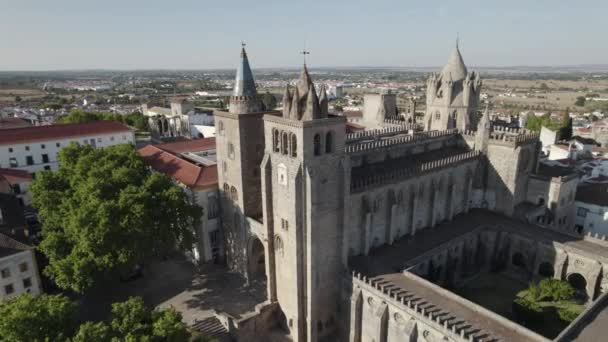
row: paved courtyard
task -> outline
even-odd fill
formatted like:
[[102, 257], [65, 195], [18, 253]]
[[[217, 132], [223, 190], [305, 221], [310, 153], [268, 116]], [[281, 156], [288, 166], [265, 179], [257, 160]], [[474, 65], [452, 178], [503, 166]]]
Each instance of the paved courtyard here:
[[[198, 268], [186, 260], [179, 259], [165, 260], [146, 266], [143, 277], [130, 282], [113, 282], [88, 293], [86, 297], [81, 299], [83, 303], [83, 318], [89, 320], [105, 318], [110, 308], [110, 303], [124, 300], [131, 296], [141, 296], [150, 307], [172, 307], [181, 312], [186, 323], [191, 324], [196, 320], [200, 320], [213, 316], [214, 309], [226, 312], [237, 318], [246, 313], [254, 310], [255, 305], [266, 300], [266, 286], [264, 282], [254, 282], [250, 287], [246, 285], [243, 278], [237, 274], [229, 272], [222, 266], [209, 264]], [[86, 308], [95, 308], [95, 311], [90, 311]]]

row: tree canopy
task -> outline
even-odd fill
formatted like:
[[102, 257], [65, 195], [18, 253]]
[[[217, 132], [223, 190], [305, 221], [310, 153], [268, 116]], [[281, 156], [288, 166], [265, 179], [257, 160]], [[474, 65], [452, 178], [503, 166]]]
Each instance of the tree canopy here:
[[44, 171], [38, 173], [30, 188], [42, 225], [43, 239], [39, 247], [49, 260], [49, 264], [43, 272], [54, 280], [58, 286], [81, 293], [94, 285], [96, 281], [106, 276], [113, 276], [130, 269], [155, 255], [162, 255], [175, 248], [191, 250], [194, 239], [194, 230], [201, 216], [200, 208], [190, 203], [184, 191], [163, 174], [149, 171], [131, 145], [118, 145], [96, 150], [88, 145], [71, 144], [58, 153], [59, 168], [56, 172]]
[[539, 117], [533, 114], [528, 114], [526, 123], [525, 128], [535, 132], [539, 132], [543, 126], [555, 131], [555, 130], [559, 130], [561, 139], [570, 139], [572, 135], [572, 121], [569, 116], [568, 110], [566, 110], [562, 117], [560, 121], [556, 121], [552, 120], [550, 115], [548, 114]]
[[141, 130], [149, 130], [148, 121], [144, 115], [138, 112], [123, 115], [116, 113], [90, 112], [83, 111], [79, 109], [72, 109], [68, 115], [58, 117], [57, 121], [60, 123], [80, 123], [105, 120], [110, 121], [118, 121]]
[[8, 342], [36, 341], [62, 341], [69, 337], [74, 329], [75, 317], [77, 306], [70, 301], [67, 297], [60, 295], [43, 295], [36, 297], [29, 294], [24, 294], [13, 299], [6, 301], [0, 301], [0, 340]]
[[96, 322], [85, 322], [79, 325], [76, 314], [78, 306], [63, 295], [49, 295], [43, 294], [35, 298], [27, 293], [13, 299], [0, 303], [0, 340], [8, 342], [87, 342], [91, 341], [102, 342], [142, 341], [151, 342], [175, 342], [190, 341], [192, 337], [190, 331], [182, 321], [182, 315], [172, 308], [150, 311], [140, 297], [133, 297], [124, 302], [113, 303], [109, 320]]

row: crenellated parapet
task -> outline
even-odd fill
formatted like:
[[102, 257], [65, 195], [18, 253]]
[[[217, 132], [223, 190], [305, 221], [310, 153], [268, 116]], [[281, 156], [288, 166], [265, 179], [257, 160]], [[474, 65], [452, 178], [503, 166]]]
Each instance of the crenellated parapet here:
[[453, 167], [459, 164], [476, 160], [481, 157], [481, 152], [477, 151], [471, 151], [455, 155], [440, 159], [423, 163], [419, 163], [409, 167], [399, 169], [395, 169], [383, 174], [374, 174], [364, 178], [351, 181], [351, 192], [355, 193], [365, 191], [370, 188], [385, 184], [389, 184], [409, 178], [420, 176], [427, 173], [434, 172], [444, 168]]
[[402, 121], [390, 120], [401, 124], [398, 125], [376, 129], [368, 130], [352, 133], [346, 135], [346, 144], [350, 143], [362, 141], [367, 140], [376, 140], [380, 138], [402, 134], [408, 134], [417, 131], [419, 127], [415, 124], [409, 124]]
[[[430, 131], [411, 134], [382, 139], [380, 135], [376, 135], [377, 140], [361, 142], [357, 142], [357, 140], [351, 141], [351, 144], [345, 146], [345, 152], [351, 154], [371, 151], [377, 149], [383, 149], [392, 146], [416, 143], [427, 141], [434, 139], [441, 138], [458, 134], [458, 129], [448, 129], [450, 130], [438, 131]], [[398, 134], [399, 129], [395, 129], [395, 132], [389, 134], [392, 128], [387, 130], [386, 136]], [[362, 136], [359, 140], [368, 140], [374, 136], [373, 134], [368, 136]], [[353, 135], [353, 139], [356, 139]]]
[[353, 271], [351, 272], [353, 287], [358, 287], [381, 298], [386, 302], [399, 309], [405, 314], [424, 323], [427, 326], [456, 341], [482, 341], [475, 337], [482, 331], [472, 329], [472, 326], [445, 311], [435, 307], [426, 300], [412, 292], [404, 291], [400, 291], [387, 284], [388, 282], [380, 278], [369, 278], [359, 272]]
[[[539, 140], [539, 134], [537, 133], [526, 131], [521, 129], [497, 127], [493, 127], [491, 133], [489, 133], [489, 140], [488, 140], [490, 144], [498, 144], [511, 146], [516, 147], [524, 145]], [[465, 130], [462, 134], [465, 138], [470, 139], [475, 137], [478, 131], [472, 130]]]

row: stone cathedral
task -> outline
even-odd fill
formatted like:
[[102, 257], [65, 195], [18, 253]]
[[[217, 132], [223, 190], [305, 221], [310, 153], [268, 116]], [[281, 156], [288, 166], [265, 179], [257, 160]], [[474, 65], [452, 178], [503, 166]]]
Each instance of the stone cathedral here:
[[538, 169], [539, 143], [537, 135], [521, 130], [494, 129], [487, 111], [477, 109], [482, 83], [478, 73], [468, 71], [457, 45], [442, 72], [428, 76], [426, 113], [422, 125], [400, 122], [387, 111], [373, 129], [347, 134], [345, 117], [329, 113], [325, 87], [316, 87], [305, 64], [296, 83], [285, 87], [281, 111], [263, 108], [244, 47], [228, 111], [215, 112], [219, 185], [222, 196], [221, 211], [227, 264], [250, 280], [265, 276], [268, 300], [259, 311], [266, 323], [239, 323], [244, 341], [257, 340], [263, 326], [274, 325], [287, 333], [293, 341], [340, 341], [363, 342], [410, 341], [546, 341], [550, 340], [450, 291], [474, 280], [477, 275], [498, 270], [527, 281], [550, 277], [569, 281], [593, 303], [608, 286], [608, 244], [603, 237], [579, 236], [573, 229], [576, 175], [546, 175]]

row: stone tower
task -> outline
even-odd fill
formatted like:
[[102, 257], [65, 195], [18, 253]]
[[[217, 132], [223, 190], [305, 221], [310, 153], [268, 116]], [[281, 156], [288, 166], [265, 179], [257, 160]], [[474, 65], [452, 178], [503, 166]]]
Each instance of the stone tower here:
[[253, 267], [248, 267], [249, 261], [246, 247], [250, 240], [250, 228], [247, 217], [260, 218], [262, 214], [261, 195], [260, 164], [264, 154], [264, 140], [262, 102], [258, 95], [246, 52], [243, 47], [241, 54], [235, 82], [234, 92], [229, 101], [229, 111], [215, 111], [215, 117], [218, 175], [219, 185], [222, 196], [222, 223], [229, 267], [234, 270], [239, 271], [249, 279], [256, 273], [265, 273]]
[[453, 128], [457, 128], [462, 130], [469, 129], [476, 123], [476, 114], [482, 82], [478, 74], [474, 72], [468, 72], [465, 64], [459, 50], [457, 43], [449, 58], [448, 62], [439, 74], [430, 74], [427, 84], [426, 114], [424, 120], [425, 130], [444, 130]]
[[261, 166], [263, 194], [264, 220], [268, 234], [270, 267], [269, 293], [272, 300], [277, 300], [284, 315], [286, 327], [295, 341], [316, 341], [333, 332], [337, 324], [336, 317], [340, 293], [341, 249], [345, 185], [344, 168], [345, 118], [328, 115], [328, 106], [325, 88], [321, 88], [319, 98], [305, 65], [294, 88], [287, 87], [283, 97], [284, 108], [281, 116], [265, 115], [264, 120], [266, 143], [265, 156]]

